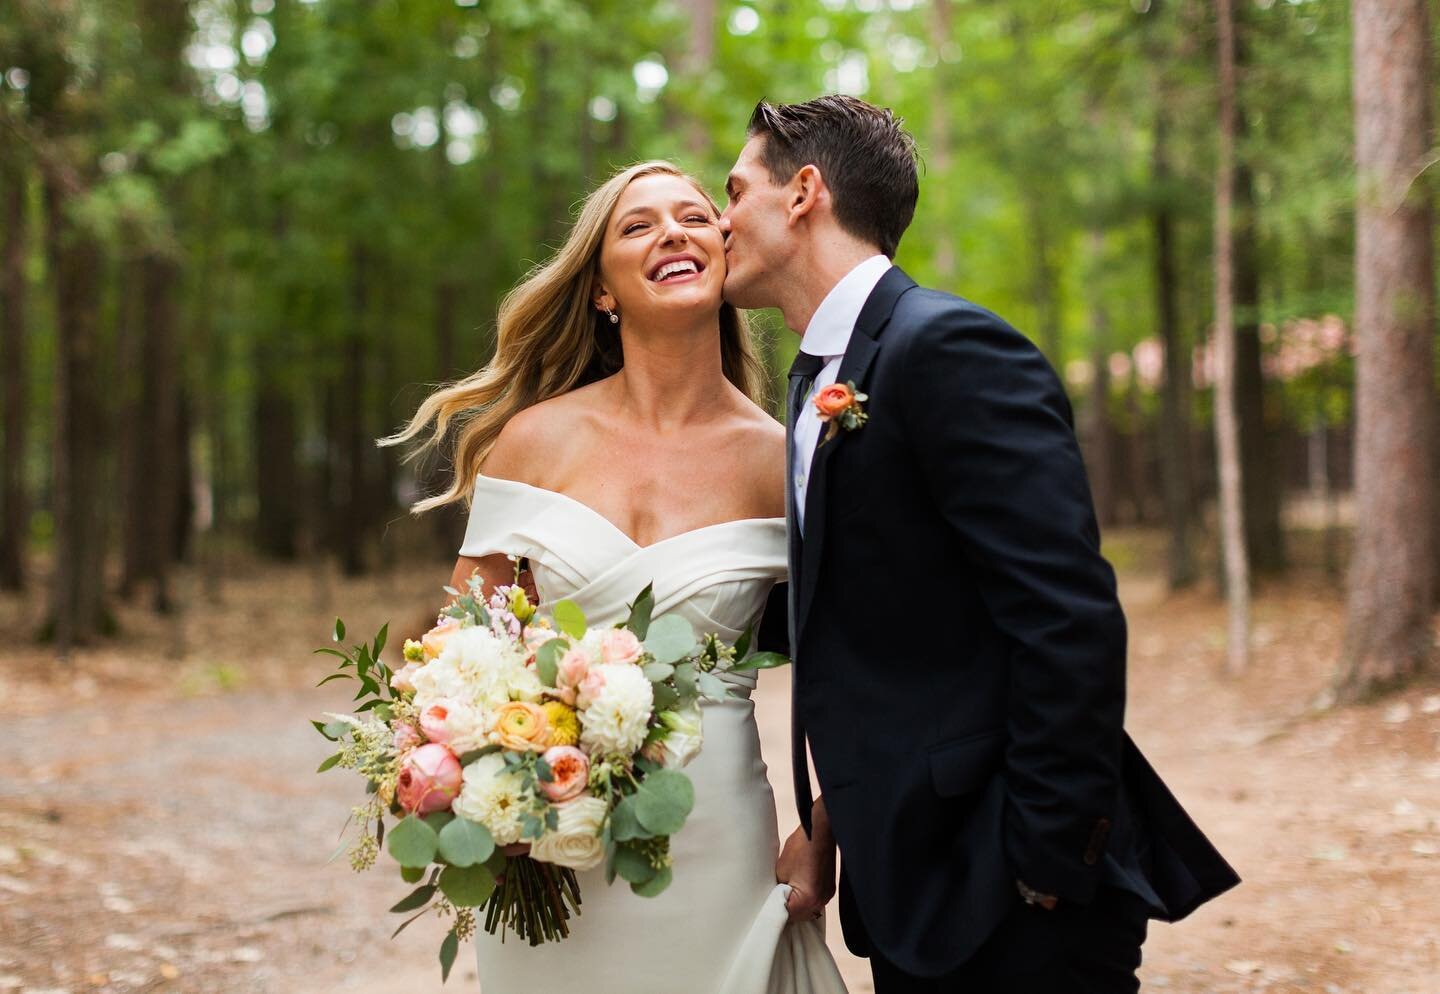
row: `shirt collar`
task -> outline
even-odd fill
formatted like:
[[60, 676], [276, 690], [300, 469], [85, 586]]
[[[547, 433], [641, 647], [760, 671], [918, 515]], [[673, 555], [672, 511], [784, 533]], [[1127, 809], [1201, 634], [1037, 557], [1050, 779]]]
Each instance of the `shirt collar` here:
[[878, 282], [893, 264], [886, 256], [877, 254], [859, 263], [836, 284], [818, 306], [804, 332], [799, 350], [825, 359], [845, 354], [855, 324], [866, 301]]

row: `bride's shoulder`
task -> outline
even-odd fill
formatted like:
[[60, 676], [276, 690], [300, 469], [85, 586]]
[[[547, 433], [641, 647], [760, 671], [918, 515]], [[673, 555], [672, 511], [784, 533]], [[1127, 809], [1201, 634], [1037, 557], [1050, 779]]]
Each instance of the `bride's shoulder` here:
[[585, 392], [589, 390], [588, 386], [533, 404], [511, 416], [497, 436], [482, 465], [481, 472], [488, 476], [543, 486], [544, 481], [531, 478], [541, 462], [534, 458], [535, 452], [546, 452], [551, 458], [548, 462], [574, 444], [582, 433], [578, 430], [588, 419]]
[[760, 491], [757, 495], [767, 509], [761, 516], [784, 516], [785, 440], [785, 429], [773, 416], [746, 398], [742, 404], [737, 406], [729, 435], [738, 459], [744, 464], [743, 477]]

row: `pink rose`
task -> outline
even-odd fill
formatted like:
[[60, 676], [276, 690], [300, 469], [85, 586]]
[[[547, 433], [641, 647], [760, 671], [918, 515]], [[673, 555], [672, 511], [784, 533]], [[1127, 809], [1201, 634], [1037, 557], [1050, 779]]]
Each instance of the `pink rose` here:
[[423, 741], [418, 730], [408, 721], [395, 727], [393, 731], [393, 748], [398, 753], [403, 753], [421, 744]]
[[390, 684], [399, 694], [413, 694], [415, 690], [413, 683], [413, 676], [421, 668], [423, 664], [411, 661], [399, 670], [392, 673]]
[[590, 656], [584, 649], [577, 646], [570, 649], [562, 656], [557, 669], [556, 685], [559, 690], [573, 694], [587, 676], [591, 663]]
[[589, 707], [590, 703], [599, 695], [605, 686], [606, 681], [604, 671], [597, 667], [587, 672], [577, 689], [577, 706], [582, 710]]
[[552, 772], [552, 781], [539, 783], [540, 789], [550, 801], [558, 803], [570, 800], [580, 795], [588, 786], [589, 761], [585, 753], [574, 746], [556, 746], [547, 750], [542, 756]]
[[602, 663], [634, 663], [640, 658], [643, 648], [639, 639], [627, 628], [605, 630], [601, 638], [600, 652]]
[[396, 797], [403, 808], [412, 813], [424, 814], [448, 809], [460, 790], [463, 778], [462, 768], [456, 756], [445, 746], [432, 743], [417, 747], [404, 758], [396, 789]]
[[427, 660], [436, 658], [442, 653], [447, 640], [461, 629], [461, 623], [459, 619], [446, 617], [438, 622], [436, 626], [426, 633], [421, 640], [422, 648]]

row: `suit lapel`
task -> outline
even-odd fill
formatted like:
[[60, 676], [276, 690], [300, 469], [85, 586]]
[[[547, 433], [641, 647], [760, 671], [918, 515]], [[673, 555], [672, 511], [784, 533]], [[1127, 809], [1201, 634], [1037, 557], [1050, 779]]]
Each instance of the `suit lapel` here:
[[[823, 429], [814, 454], [807, 485], [804, 536], [801, 542], [799, 572], [794, 571], [794, 547], [792, 539], [792, 586], [798, 578], [799, 598], [793, 622], [797, 647], [811, 605], [826, 534], [826, 470], [830, 457], [844, 444], [845, 434], [843, 430], [827, 443]], [[880, 349], [878, 340], [900, 296], [917, 285], [901, 269], [892, 266], [879, 281], [862, 308], [837, 375], [837, 383], [854, 382], [861, 393], [866, 375]]]

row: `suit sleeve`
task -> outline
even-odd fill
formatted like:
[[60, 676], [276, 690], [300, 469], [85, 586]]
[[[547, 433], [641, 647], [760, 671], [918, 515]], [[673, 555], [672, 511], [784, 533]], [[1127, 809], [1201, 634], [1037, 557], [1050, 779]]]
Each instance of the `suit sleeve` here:
[[903, 359], [906, 376], [905, 425], [931, 496], [948, 523], [991, 617], [1008, 645], [1007, 747], [1004, 762], [1006, 790], [1006, 851], [1015, 875], [1037, 890], [1083, 904], [1093, 897], [1105, 840], [1118, 798], [1124, 705], [1126, 629], [1111, 568], [1102, 558], [1089, 488], [1063, 388], [1046, 360], [1028, 340], [990, 313], [958, 306], [935, 317], [910, 339]]

